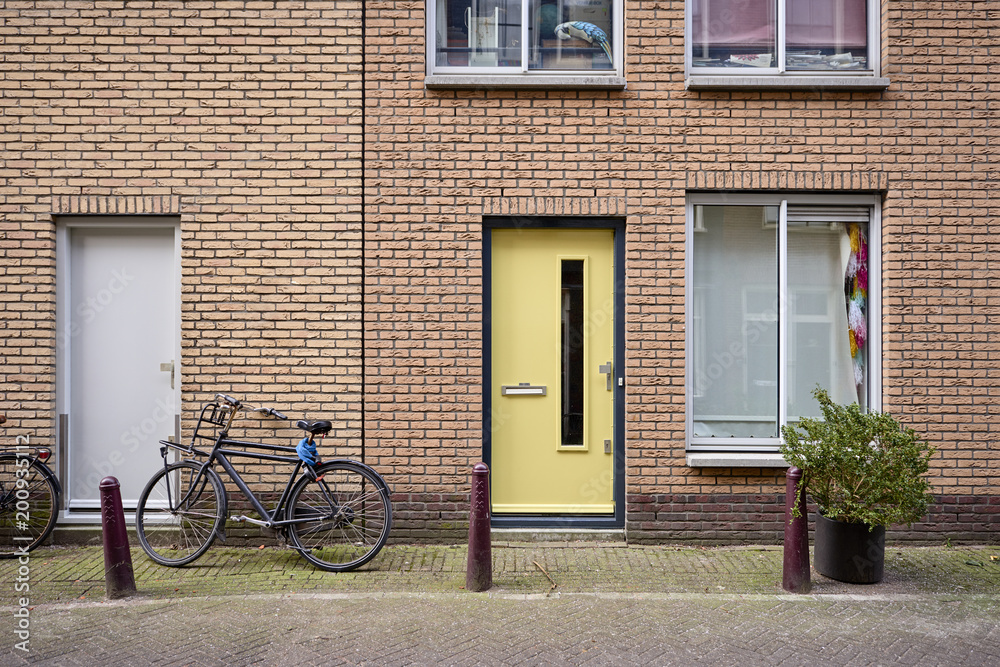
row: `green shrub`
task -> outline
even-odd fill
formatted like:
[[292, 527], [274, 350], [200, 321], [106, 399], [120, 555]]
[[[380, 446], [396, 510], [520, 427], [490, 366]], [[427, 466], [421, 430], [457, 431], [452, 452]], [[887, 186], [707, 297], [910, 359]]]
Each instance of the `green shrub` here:
[[871, 527], [913, 523], [923, 518], [931, 501], [929, 482], [925, 478], [933, 451], [912, 429], [904, 428], [889, 414], [874, 412], [864, 412], [857, 403], [843, 407], [834, 403], [825, 390], [818, 387], [812, 393], [820, 404], [823, 420], [803, 418], [797, 427], [782, 426], [784, 441], [781, 451], [787, 463], [804, 471], [799, 486], [810, 494], [824, 516], [838, 521], [867, 524]]

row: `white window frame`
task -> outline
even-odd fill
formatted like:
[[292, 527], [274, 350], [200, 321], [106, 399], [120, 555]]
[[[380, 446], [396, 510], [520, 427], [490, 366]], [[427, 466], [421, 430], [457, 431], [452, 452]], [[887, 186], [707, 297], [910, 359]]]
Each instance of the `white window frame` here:
[[[425, 0], [426, 66], [425, 85], [429, 88], [534, 87], [549, 87], [621, 89], [625, 87], [624, 70], [625, 39], [624, 0], [611, 0], [615, 24], [612, 40], [613, 67], [609, 69], [582, 70], [528, 69], [530, 40], [521, 39], [521, 65], [517, 67], [476, 67], [436, 66], [436, 50], [437, 0]], [[521, 0], [522, 20], [522, 34], [526, 34], [529, 18], [529, 0]]]
[[785, 70], [785, 0], [773, 0], [777, 5], [777, 36], [776, 51], [777, 67], [765, 68], [743, 68], [693, 67], [693, 9], [692, 0], [685, 0], [685, 72], [686, 88], [692, 90], [709, 90], [716, 89], [739, 90], [770, 88], [802, 88], [806, 89], [827, 88], [837, 88], [859, 90], [883, 90], [890, 85], [889, 79], [881, 76], [881, 51], [882, 13], [881, 0], [870, 0], [867, 7], [868, 43], [868, 69], [845, 72]]
[[868, 206], [870, 211], [868, 226], [868, 368], [868, 410], [881, 411], [882, 378], [881, 255], [881, 199], [876, 195], [821, 195], [710, 193], [689, 193], [686, 203], [685, 266], [685, 351], [685, 430], [689, 465], [719, 465], [711, 455], [692, 458], [692, 453], [727, 452], [718, 461], [726, 460], [726, 465], [739, 465], [740, 452], [766, 456], [759, 460], [751, 457], [745, 459], [745, 465], [779, 466], [783, 464], [778, 453], [782, 438], [720, 438], [694, 437], [694, 358], [697, 353], [694, 320], [694, 247], [696, 226], [695, 207], [701, 205], [758, 206], [779, 206], [778, 243], [778, 296], [779, 300], [778, 363], [778, 426], [787, 424], [788, 346], [787, 237], [787, 210], [789, 205], [822, 206]]

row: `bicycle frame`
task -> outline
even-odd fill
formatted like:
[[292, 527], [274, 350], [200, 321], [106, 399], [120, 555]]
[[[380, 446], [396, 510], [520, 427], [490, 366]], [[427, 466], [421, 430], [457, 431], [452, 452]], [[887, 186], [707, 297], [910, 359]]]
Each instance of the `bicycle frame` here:
[[[194, 447], [194, 438], [190, 447], [185, 447], [166, 441], [161, 441], [161, 455], [164, 459], [165, 469], [168, 464], [166, 454], [167, 446], [181, 451], [207, 457], [200, 465], [198, 475], [183, 498], [178, 500], [177, 507], [187, 501], [190, 497], [206, 480], [206, 469], [212, 469], [215, 462], [219, 464], [263, 520], [259, 521], [248, 517], [242, 517], [243, 520], [269, 528], [279, 528], [298, 523], [306, 523], [313, 518], [293, 519], [279, 519], [294, 485], [298, 480], [304, 462], [299, 458], [294, 447], [242, 441], [228, 438], [228, 430], [233, 420], [235, 410], [229, 414], [224, 430], [220, 431], [211, 452], [205, 452]], [[284, 489], [274, 509], [269, 511], [251, 490], [229, 459], [230, 456], [249, 458], [255, 460], [280, 462], [294, 465]], [[325, 486], [321, 485], [326, 499], [333, 507], [337, 506]], [[259, 449], [285, 453], [285, 455], [248, 451], [246, 449]], [[173, 504], [168, 485], [168, 503]], [[237, 450], [230, 447], [240, 447], [244, 449]]]
[[[136, 513], [137, 536], [145, 552], [157, 563], [174, 567], [188, 564], [203, 555], [217, 537], [225, 539], [226, 522], [248, 523], [276, 531], [279, 544], [296, 549], [305, 560], [326, 571], [348, 571], [369, 563], [387, 542], [392, 523], [391, 493], [386, 482], [370, 465], [342, 458], [321, 461], [314, 455], [299, 454], [303, 446], [330, 432], [332, 425], [328, 420], [299, 420], [295, 425], [306, 432], [306, 439], [296, 447], [233, 438], [229, 435], [236, 411], [255, 412], [287, 420], [286, 416], [272, 408], [250, 406], [224, 394], [217, 394], [215, 401], [203, 405], [189, 445], [160, 440], [164, 468], [153, 475], [140, 496]], [[287, 481], [278, 498], [278, 483], [267, 484], [258, 495], [237, 470], [236, 458], [270, 463], [288, 473]], [[223, 471], [242, 493], [258, 518], [229, 514], [229, 491], [224, 481]], [[171, 448], [182, 452], [179, 461], [167, 454]], [[248, 464], [249, 472], [261, 467], [273, 467]]]
[[[203, 467], [210, 466], [213, 461], [217, 461], [251, 504], [256, 512], [266, 520], [260, 524], [272, 528], [306, 521], [310, 519], [294, 520], [279, 520], [289, 496], [292, 488], [298, 479], [298, 475], [303, 466], [303, 461], [296, 456], [285, 456], [227, 449], [232, 446], [260, 448], [275, 451], [288, 451], [295, 452], [294, 448], [275, 445], [268, 445], [220, 438], [219, 444]], [[272, 511], [268, 512], [262, 503], [251, 490], [230, 461], [228, 456], [239, 456], [256, 460], [274, 461], [294, 464], [294, 468], [289, 475], [288, 481], [277, 503]], [[253, 519], [246, 519], [254, 523]]]

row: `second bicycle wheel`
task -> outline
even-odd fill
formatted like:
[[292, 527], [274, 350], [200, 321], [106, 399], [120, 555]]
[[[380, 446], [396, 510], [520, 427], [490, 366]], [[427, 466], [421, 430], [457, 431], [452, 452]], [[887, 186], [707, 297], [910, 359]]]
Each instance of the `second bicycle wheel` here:
[[386, 543], [391, 527], [391, 506], [388, 489], [379, 475], [365, 466], [349, 462], [332, 462], [318, 467], [317, 472], [323, 479], [315, 480], [304, 477], [296, 484], [289, 499], [288, 519], [302, 521], [289, 525], [289, 533], [294, 545], [305, 558], [321, 569], [336, 571], [352, 570], [370, 561]]
[[53, 476], [44, 466], [28, 457], [20, 457], [15, 454], [0, 455], [0, 558], [13, 558], [33, 549], [44, 541], [56, 524], [59, 506], [59, 493]]
[[136, 514], [136, 529], [141, 546], [148, 556], [157, 563], [168, 566], [180, 566], [194, 561], [210, 547], [225, 520], [226, 502], [222, 482], [213, 470], [207, 469], [200, 475], [201, 466], [191, 461], [183, 461], [159, 470], [148, 482], [139, 499]]

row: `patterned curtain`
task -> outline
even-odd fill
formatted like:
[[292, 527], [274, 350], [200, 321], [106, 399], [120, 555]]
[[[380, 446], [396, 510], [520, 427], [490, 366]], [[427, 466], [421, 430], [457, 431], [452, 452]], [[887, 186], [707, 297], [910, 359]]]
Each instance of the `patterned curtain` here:
[[863, 226], [856, 223], [845, 224], [845, 233], [849, 236], [850, 252], [845, 270], [845, 293], [849, 333], [849, 340], [859, 404], [864, 405], [866, 351], [865, 346], [868, 338], [867, 319], [868, 271], [867, 269], [868, 251], [868, 242]]

